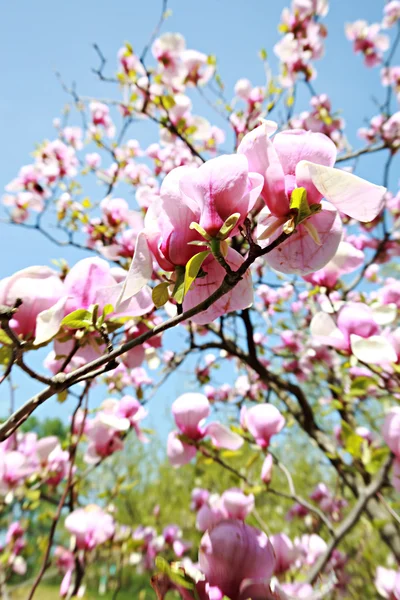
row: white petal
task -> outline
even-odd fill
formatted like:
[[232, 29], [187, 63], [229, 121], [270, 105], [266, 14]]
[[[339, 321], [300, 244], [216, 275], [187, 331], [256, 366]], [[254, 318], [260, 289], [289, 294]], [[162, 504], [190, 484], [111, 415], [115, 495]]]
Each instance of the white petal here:
[[397, 362], [397, 355], [393, 347], [385, 337], [381, 336], [372, 336], [368, 338], [363, 338], [354, 334], [350, 335], [351, 348], [353, 353], [357, 359], [368, 364], [379, 364]]
[[36, 336], [34, 341], [34, 345], [39, 345], [48, 341], [58, 333], [64, 314], [65, 305], [68, 297], [66, 296], [59, 299], [58, 302], [48, 309], [45, 310], [38, 314], [36, 322]]

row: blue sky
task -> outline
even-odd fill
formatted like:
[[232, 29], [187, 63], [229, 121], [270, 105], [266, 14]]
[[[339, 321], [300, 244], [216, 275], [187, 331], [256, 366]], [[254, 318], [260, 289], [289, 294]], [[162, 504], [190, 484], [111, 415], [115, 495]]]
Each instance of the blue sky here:
[[[67, 83], [76, 82], [79, 94], [92, 96], [109, 94], [90, 71], [98, 63], [91, 44], [98, 43], [109, 60], [110, 69], [116, 65], [116, 51], [128, 40], [139, 53], [146, 42], [159, 16], [161, 1], [121, 0], [114, 2], [103, 0], [71, 0], [57, 3], [52, 0], [20, 0], [12, 3], [2, 3], [0, 10], [2, 33], [0, 40], [0, 68], [2, 83], [0, 98], [0, 119], [3, 151], [0, 174], [0, 190], [17, 174], [20, 166], [29, 162], [35, 143], [55, 135], [51, 120], [59, 115], [67, 99], [54, 74], [57, 69]], [[163, 31], [180, 31], [186, 38], [188, 47], [217, 55], [220, 73], [226, 85], [228, 98], [238, 77], [248, 77], [255, 85], [263, 83], [263, 67], [257, 56], [259, 49], [265, 47], [275, 72], [277, 63], [271, 50], [279, 38], [277, 27], [281, 12], [287, 2], [282, 0], [171, 0], [169, 5], [173, 12]], [[361, 57], [354, 55], [344, 33], [344, 23], [363, 18], [369, 21], [380, 21], [384, 2], [379, 0], [331, 0], [330, 12], [325, 22], [329, 31], [326, 47], [326, 58], [316, 63], [319, 76], [314, 85], [318, 92], [329, 93], [334, 109], [341, 109], [348, 125], [347, 133], [351, 142], [359, 146], [355, 133], [365, 118], [376, 114], [372, 96], [382, 97], [379, 69], [368, 69], [363, 66]], [[0, 278], [33, 264], [49, 264], [51, 259], [63, 256], [72, 264], [85, 256], [75, 250], [57, 248], [34, 232], [0, 224], [0, 247], [3, 258], [0, 265]], [[182, 391], [181, 379], [174, 377], [154, 401], [162, 421], [166, 406]], [[378, 183], [381, 179], [382, 159], [371, 155], [358, 172]], [[142, 127], [139, 131], [131, 130], [131, 137], [137, 137], [143, 146], [157, 140]], [[47, 415], [64, 414], [70, 408], [57, 406], [52, 400], [41, 413]], [[307, 109], [309, 95], [305, 92], [300, 94], [296, 112]], [[22, 381], [17, 396], [20, 401], [29, 395], [32, 389]], [[392, 170], [391, 184], [395, 192], [398, 175], [398, 163]], [[2, 391], [3, 407], [8, 403]], [[152, 422], [159, 428], [159, 416]]]

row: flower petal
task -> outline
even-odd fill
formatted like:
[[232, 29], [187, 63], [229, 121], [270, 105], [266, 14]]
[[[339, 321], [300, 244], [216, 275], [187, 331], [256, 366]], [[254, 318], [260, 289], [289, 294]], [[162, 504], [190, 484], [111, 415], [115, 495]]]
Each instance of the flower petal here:
[[34, 345], [39, 345], [48, 341], [58, 333], [64, 315], [65, 305], [69, 297], [66, 296], [61, 298], [50, 308], [39, 313], [36, 320], [36, 334], [34, 342]]
[[353, 334], [350, 336], [351, 348], [354, 355], [359, 360], [368, 364], [380, 364], [396, 362], [397, 360], [397, 355], [392, 345], [385, 337], [376, 335], [367, 338], [363, 338], [357, 335]]
[[153, 269], [153, 263], [145, 232], [143, 231], [138, 234], [134, 255], [128, 273], [124, 282], [120, 284], [118, 284], [121, 290], [117, 301], [116, 308], [118, 310], [121, 304], [134, 296], [141, 290], [142, 290], [151, 278]]
[[[322, 211], [309, 218], [310, 223], [314, 226], [319, 236], [321, 244], [317, 244], [309, 234], [304, 226], [300, 224], [295, 232], [291, 237], [265, 256], [265, 260], [271, 267], [280, 272], [305, 275], [322, 269], [332, 258], [336, 252], [342, 236], [342, 223], [339, 214], [333, 206], [326, 202], [321, 201]], [[272, 242], [282, 232], [280, 227], [267, 241], [260, 244], [265, 246]]]
[[214, 422], [209, 424], [206, 428], [206, 434], [210, 436], [214, 445], [218, 448], [223, 448], [228, 449], [233, 451], [239, 449], [243, 444], [243, 439], [237, 434], [233, 432], [225, 426], [216, 422]]
[[306, 161], [302, 161], [297, 165], [296, 172], [296, 178], [310, 179], [321, 194], [335, 206], [338, 210], [347, 215], [362, 222], [369, 222], [375, 219], [382, 209], [386, 188], [371, 183], [348, 172], [326, 166], [316, 164]]

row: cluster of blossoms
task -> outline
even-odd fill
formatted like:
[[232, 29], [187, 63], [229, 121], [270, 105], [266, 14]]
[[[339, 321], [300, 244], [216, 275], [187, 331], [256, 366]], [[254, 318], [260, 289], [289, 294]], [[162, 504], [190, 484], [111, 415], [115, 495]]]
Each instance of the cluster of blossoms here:
[[5, 534], [4, 543], [1, 543], [2, 562], [3, 568], [6, 572], [5, 577], [6, 582], [10, 574], [14, 573], [21, 576], [25, 575], [27, 568], [26, 561], [22, 554], [27, 544], [27, 541], [25, 537], [26, 529], [20, 521], [14, 521], [9, 525]]
[[293, 0], [291, 9], [285, 8], [281, 16], [282, 21], [279, 27], [284, 36], [274, 47], [274, 51], [281, 62], [280, 84], [285, 87], [292, 87], [301, 73], [308, 82], [316, 77], [316, 71], [312, 64], [313, 60], [321, 59], [324, 52], [324, 39], [327, 34], [325, 27], [319, 22], [319, 18], [327, 16], [329, 8], [327, 0], [320, 0], [316, 1], [310, 0]]
[[[353, 174], [354, 165], [335, 169], [338, 153], [347, 150], [342, 160], [381, 150], [387, 156], [384, 185], [389, 186], [391, 162], [400, 146], [400, 112], [391, 112], [392, 90], [400, 98], [400, 67], [392, 66], [393, 51], [381, 69], [381, 82], [388, 92], [382, 109], [358, 134], [368, 145], [352, 154], [344, 134], [345, 120], [332, 107], [328, 94], [317, 94], [310, 81], [316, 77], [314, 62], [323, 56], [327, 32], [321, 21], [328, 13], [328, 0], [293, 0], [290, 8], [284, 10], [280, 30], [284, 37], [273, 49], [280, 60], [280, 78], [275, 78], [262, 51], [267, 80], [256, 86], [247, 78], [238, 79], [229, 104], [213, 57], [189, 48], [180, 33], [160, 34], [157, 28], [150, 45], [141, 57], [126, 43], [119, 51], [116, 76], [108, 79], [103, 73], [104, 60], [97, 72], [99, 77], [118, 84], [119, 99], [76, 103], [82, 113], [82, 127], [56, 120], [57, 140], [45, 141], [9, 185], [3, 202], [12, 221], [41, 232], [55, 207], [58, 229], [67, 234], [66, 240], [93, 253], [70, 267], [61, 261], [59, 270], [34, 265], [0, 280], [0, 363], [5, 367], [1, 382], [18, 368], [49, 387], [61, 402], [71, 385], [79, 403], [65, 438], [15, 430], [15, 415], [0, 427], [0, 503], [8, 524], [0, 562], [0, 595], [13, 574], [24, 575], [36, 560], [25, 553], [25, 529], [19, 511], [32, 511], [32, 524], [47, 521], [42, 503], [58, 506], [42, 570], [54, 564], [62, 575], [60, 597], [70, 598], [84, 595], [90, 566], [95, 573], [119, 564], [117, 594], [125, 573], [150, 572], [157, 597], [163, 600], [173, 589], [183, 600], [291, 600], [295, 598], [347, 597], [351, 584], [357, 586], [358, 557], [363, 569], [379, 533], [398, 563], [398, 533], [391, 522], [393, 491], [400, 492], [400, 408], [384, 409], [400, 398], [400, 283], [392, 276], [398, 271], [400, 196]], [[192, 490], [188, 523], [166, 513], [173, 504], [157, 496], [155, 509], [136, 520], [143, 504], [155, 506], [142, 495], [162, 483], [130, 456], [122, 467], [122, 451], [133, 448], [141, 457], [151, 432], [141, 427], [147, 412], [143, 405], [192, 352], [201, 352], [198, 362], [189, 362], [192, 381], [186, 389], [202, 390], [181, 394], [171, 405], [174, 429], [168, 434], [165, 466], [180, 467], [173, 473], [187, 494]], [[362, 53], [367, 67], [382, 64], [390, 37], [382, 33], [400, 22], [400, 0], [386, 2], [381, 25], [360, 20], [345, 27], [356, 53]], [[195, 94], [218, 97], [216, 108], [226, 118], [235, 142], [232, 155], [221, 148], [230, 141], [223, 130], [195, 113]], [[375, 588], [383, 598], [400, 600], [400, 575], [389, 555], [376, 570]], [[337, 545], [367, 515], [382, 526], [360, 549]], [[127, 132], [139, 119], [159, 124], [159, 137], [147, 147]], [[79, 178], [89, 176], [102, 186], [96, 201], [84, 196]], [[311, 92], [310, 108], [298, 114], [294, 86]], [[278, 124], [264, 119], [285, 96], [287, 116]], [[46, 352], [44, 376], [27, 364], [36, 350]], [[226, 480], [202, 479], [207, 464], [225, 471]], [[269, 498], [284, 497], [286, 504], [268, 505]], [[169, 338], [168, 328], [179, 323], [178, 336]], [[89, 392], [101, 396], [95, 406], [89, 406]], [[38, 395], [21, 412], [41, 403]], [[303, 476], [302, 466], [312, 468], [311, 477]], [[58, 519], [65, 527], [53, 537]], [[106, 593], [103, 575], [98, 595]], [[146, 66], [146, 56], [152, 54], [153, 66]], [[256, 522], [272, 535], [250, 525]]]
[[343, 132], [345, 125], [344, 119], [332, 112], [331, 102], [329, 98], [325, 93], [320, 95], [312, 97], [310, 101], [312, 111], [305, 111], [296, 116], [291, 118], [289, 123], [291, 128], [296, 129], [302, 129], [310, 131], [322, 133], [330, 138], [335, 144], [339, 151], [345, 149], [347, 142], [344, 136]]
[[21, 497], [24, 491], [24, 486], [30, 486], [36, 483], [54, 488], [67, 477], [69, 466], [69, 452], [63, 449], [57, 436], [49, 436], [38, 439], [36, 433], [30, 432], [24, 434], [16, 433], [0, 444], [0, 495], [6, 503], [11, 503], [14, 496]]

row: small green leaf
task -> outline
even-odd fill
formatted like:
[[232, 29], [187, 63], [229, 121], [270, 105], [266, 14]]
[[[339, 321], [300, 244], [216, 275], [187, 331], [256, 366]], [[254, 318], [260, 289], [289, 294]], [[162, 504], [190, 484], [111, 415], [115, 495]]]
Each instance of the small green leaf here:
[[185, 273], [183, 269], [184, 268], [177, 270], [176, 268], [176, 280], [172, 295], [178, 304], [182, 304], [184, 296], [184, 291]]
[[61, 324], [71, 329], [88, 329], [92, 324], [92, 317], [91, 313], [87, 310], [83, 309], [79, 309], [74, 311], [68, 315], [62, 320]]
[[267, 50], [266, 52], [265, 48], [262, 48], [259, 52], [259, 56], [261, 60], [265, 61], [267, 58]]
[[221, 227], [217, 235], [218, 239], [222, 240], [226, 239], [231, 231], [233, 230], [240, 218], [240, 213], [234, 213], [229, 217], [225, 220], [224, 224]]
[[188, 262], [186, 266], [185, 272], [184, 285], [184, 295], [186, 295], [196, 278], [205, 259], [210, 255], [210, 251], [207, 250], [199, 253], [193, 256]]
[[162, 99], [162, 103], [165, 109], [168, 110], [169, 110], [175, 106], [175, 101], [173, 97], [168, 95], [169, 96], [163, 96]]
[[189, 227], [190, 229], [195, 230], [203, 237], [208, 241], [211, 240], [211, 236], [197, 223], [196, 222], [192, 222]]
[[152, 298], [154, 305], [158, 308], [164, 306], [169, 299], [169, 294], [168, 290], [170, 283], [168, 282], [162, 282], [153, 288], [152, 293]]
[[8, 345], [12, 345], [12, 341], [11, 340], [7, 335], [4, 330], [0, 329], [0, 344]]
[[67, 399], [68, 395], [68, 391], [67, 390], [63, 390], [57, 394], [57, 402], [60, 403], [64, 403]]
[[290, 205], [290, 209], [296, 212], [295, 225], [299, 224], [310, 216], [311, 216], [312, 212], [310, 209], [307, 199], [307, 193], [305, 188], [299, 187], [301, 188], [296, 188], [292, 191]]

